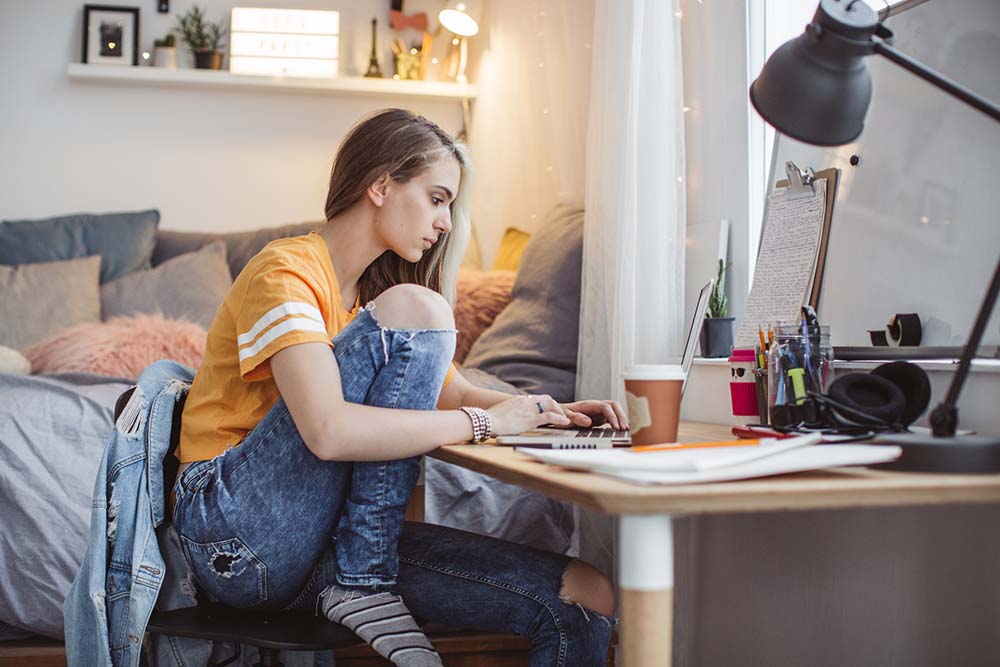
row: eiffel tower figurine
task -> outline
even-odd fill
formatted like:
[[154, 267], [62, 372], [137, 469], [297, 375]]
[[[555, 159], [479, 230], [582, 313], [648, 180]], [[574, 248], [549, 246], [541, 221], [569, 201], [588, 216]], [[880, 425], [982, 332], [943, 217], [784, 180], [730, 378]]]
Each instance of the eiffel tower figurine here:
[[377, 20], [373, 18], [372, 21], [372, 44], [369, 65], [365, 77], [370, 78], [384, 78], [377, 58], [376, 49], [376, 30]]

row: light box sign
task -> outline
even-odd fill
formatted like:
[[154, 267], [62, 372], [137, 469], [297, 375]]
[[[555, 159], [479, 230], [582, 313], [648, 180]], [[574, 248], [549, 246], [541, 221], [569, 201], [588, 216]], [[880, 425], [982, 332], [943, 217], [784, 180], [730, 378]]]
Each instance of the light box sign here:
[[230, 72], [239, 74], [324, 78], [333, 78], [338, 75], [339, 45], [339, 12], [335, 11], [246, 8], [235, 7], [231, 11]]

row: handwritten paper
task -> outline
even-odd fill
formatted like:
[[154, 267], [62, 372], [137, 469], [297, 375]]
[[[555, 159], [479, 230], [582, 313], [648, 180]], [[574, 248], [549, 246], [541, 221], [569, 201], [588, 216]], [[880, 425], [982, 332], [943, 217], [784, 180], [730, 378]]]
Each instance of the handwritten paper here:
[[791, 323], [797, 322], [802, 304], [807, 302], [812, 286], [821, 238], [826, 206], [826, 179], [817, 179], [814, 183], [814, 195], [800, 198], [787, 198], [788, 188], [776, 188], [768, 198], [768, 208], [762, 231], [763, 236], [757, 258], [752, 286], [747, 302], [746, 313], [741, 323], [735, 347], [753, 347], [758, 339], [758, 326], [764, 327], [780, 321]]

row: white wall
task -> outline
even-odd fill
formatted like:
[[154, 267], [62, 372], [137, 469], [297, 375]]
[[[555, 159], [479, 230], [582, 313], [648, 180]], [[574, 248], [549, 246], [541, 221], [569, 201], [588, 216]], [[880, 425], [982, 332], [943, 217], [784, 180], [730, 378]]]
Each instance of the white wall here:
[[[368, 111], [388, 106], [410, 107], [455, 133], [461, 128], [460, 103], [403, 97], [348, 97], [331, 95], [113, 85], [68, 80], [66, 64], [80, 61], [83, 3], [76, 0], [3, 0], [0, 4], [0, 36], [5, 60], [0, 67], [0, 219], [30, 218], [84, 211], [93, 212], [159, 208], [162, 228], [190, 230], [227, 231], [322, 219], [330, 167], [338, 144], [351, 125]], [[388, 3], [383, 0], [274, 0], [229, 2], [202, 0], [210, 19], [227, 21], [232, 4], [313, 9], [334, 9], [341, 12], [341, 74], [356, 75], [367, 66], [370, 43], [370, 19], [378, 17], [380, 43], [389, 44]], [[188, 9], [192, 3], [174, 0], [169, 15], [157, 13], [154, 0], [129, 3], [140, 7], [140, 49], [148, 49], [175, 24], [175, 15]], [[432, 0], [407, 2], [407, 12], [436, 7]], [[388, 48], [379, 49], [383, 72], [393, 72]], [[190, 58], [179, 44], [178, 55], [186, 67]]]

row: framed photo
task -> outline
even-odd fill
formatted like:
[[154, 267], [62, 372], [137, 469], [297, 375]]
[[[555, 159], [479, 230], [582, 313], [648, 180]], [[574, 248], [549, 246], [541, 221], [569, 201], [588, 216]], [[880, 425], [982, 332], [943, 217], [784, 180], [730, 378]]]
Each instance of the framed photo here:
[[139, 55], [139, 7], [129, 7], [86, 4], [84, 8], [83, 21], [82, 63], [93, 64], [107, 64], [133, 66], [138, 65]]

